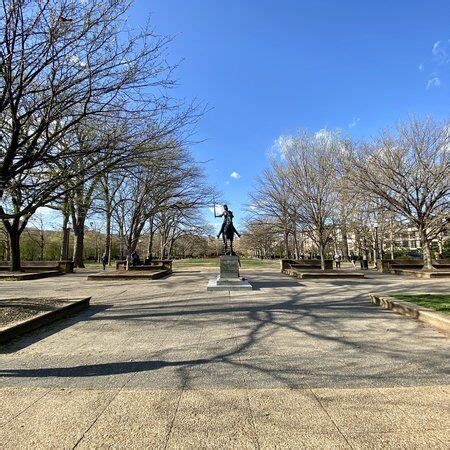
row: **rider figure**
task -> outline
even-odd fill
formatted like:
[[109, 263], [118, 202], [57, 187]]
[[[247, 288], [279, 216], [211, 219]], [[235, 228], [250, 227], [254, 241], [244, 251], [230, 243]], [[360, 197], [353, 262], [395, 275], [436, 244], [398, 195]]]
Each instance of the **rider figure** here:
[[224, 218], [220, 231], [217, 236], [218, 240], [222, 234], [223, 235], [225, 230], [225, 226], [232, 226], [234, 231], [239, 238], [241, 236], [240, 235], [234, 227], [233, 223], [232, 221], [234, 216], [233, 215], [232, 211], [228, 211], [228, 207], [225, 203], [225, 205], [223, 205], [223, 213], [218, 215], [215, 214], [215, 217], [221, 217], [223, 216]]

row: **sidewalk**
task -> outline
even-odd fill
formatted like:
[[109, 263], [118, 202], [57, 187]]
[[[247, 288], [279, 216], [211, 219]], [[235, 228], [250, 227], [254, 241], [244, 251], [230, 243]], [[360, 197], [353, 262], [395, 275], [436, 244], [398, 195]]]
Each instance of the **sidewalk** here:
[[[448, 338], [417, 322], [371, 305], [367, 292], [445, 292], [448, 288], [442, 281], [406, 279], [381, 275], [363, 280], [299, 281], [271, 271], [249, 271], [245, 274], [256, 288], [250, 293], [219, 295], [205, 292], [211, 274], [198, 272], [176, 274], [167, 279], [147, 282], [89, 283], [77, 275], [64, 277], [64, 284], [51, 279], [29, 282], [35, 296], [92, 294], [91, 309], [4, 346], [0, 358], [0, 440], [3, 448], [93, 447], [140, 448], [209, 448], [449, 448], [449, 412]], [[5, 288], [4, 295], [13, 297], [25, 287], [13, 283]]]

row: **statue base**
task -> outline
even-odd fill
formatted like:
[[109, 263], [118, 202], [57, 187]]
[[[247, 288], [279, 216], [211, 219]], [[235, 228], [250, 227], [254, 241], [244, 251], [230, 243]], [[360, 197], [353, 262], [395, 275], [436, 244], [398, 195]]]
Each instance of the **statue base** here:
[[220, 273], [216, 279], [210, 280], [207, 287], [207, 291], [245, 291], [252, 290], [251, 284], [247, 281], [240, 279], [239, 272], [239, 257], [226, 255], [220, 257]]

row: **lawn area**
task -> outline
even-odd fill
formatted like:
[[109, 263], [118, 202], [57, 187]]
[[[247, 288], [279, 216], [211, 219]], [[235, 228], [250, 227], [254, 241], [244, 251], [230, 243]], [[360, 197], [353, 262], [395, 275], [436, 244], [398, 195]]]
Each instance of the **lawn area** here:
[[[194, 258], [192, 259], [174, 260], [173, 265], [174, 269], [186, 268], [193, 267], [208, 267], [219, 268], [219, 258]], [[242, 269], [263, 268], [279, 268], [279, 260], [267, 260], [251, 259], [241, 258], [241, 265]]]
[[448, 314], [450, 314], [450, 295], [420, 294], [422, 295], [396, 294], [392, 296], [399, 300], [406, 301], [417, 304], [417, 305], [431, 309]]

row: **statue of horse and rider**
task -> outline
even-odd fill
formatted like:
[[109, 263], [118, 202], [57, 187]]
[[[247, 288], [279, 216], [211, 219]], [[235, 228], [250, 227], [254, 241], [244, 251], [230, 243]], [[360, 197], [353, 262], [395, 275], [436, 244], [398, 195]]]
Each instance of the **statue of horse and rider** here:
[[[240, 238], [240, 235], [233, 225], [233, 213], [229, 210], [226, 204], [223, 207], [223, 212], [217, 216], [214, 207], [214, 213], [215, 217], [224, 217], [224, 219], [219, 233], [217, 236], [218, 240], [222, 234], [224, 244], [225, 255], [236, 255], [233, 249], [233, 245], [234, 233]], [[228, 240], [230, 244], [228, 251]]]

